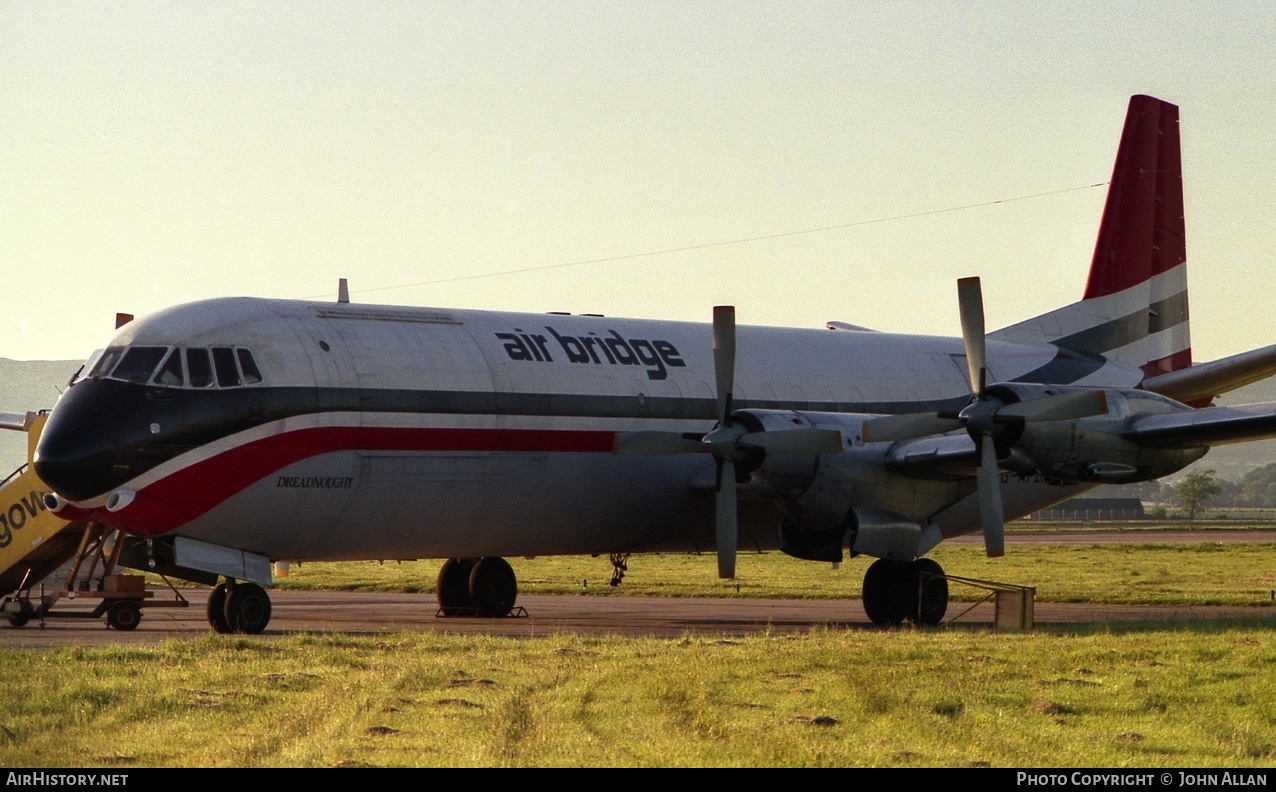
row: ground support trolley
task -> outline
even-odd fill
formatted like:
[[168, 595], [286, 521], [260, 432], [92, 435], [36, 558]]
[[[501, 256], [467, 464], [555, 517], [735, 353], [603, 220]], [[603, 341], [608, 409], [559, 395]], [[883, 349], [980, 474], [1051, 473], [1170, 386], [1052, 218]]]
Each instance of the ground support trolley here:
[[[119, 554], [123, 544], [117, 531], [92, 521], [86, 525], [78, 549], [69, 564], [64, 586], [46, 593], [43, 583], [34, 589], [35, 582], [25, 578], [17, 591], [0, 601], [0, 610], [12, 627], [22, 627], [36, 619], [43, 627], [47, 618], [78, 618], [99, 619], [103, 617], [108, 627], [126, 631], [135, 629], [140, 622], [143, 608], [168, 607], [188, 607], [190, 602], [165, 577], [160, 576], [174, 596], [172, 600], [155, 599], [155, 592], [146, 588], [144, 575], [117, 573], [116, 568]], [[90, 608], [67, 609], [54, 607], [67, 601], [96, 603]]]

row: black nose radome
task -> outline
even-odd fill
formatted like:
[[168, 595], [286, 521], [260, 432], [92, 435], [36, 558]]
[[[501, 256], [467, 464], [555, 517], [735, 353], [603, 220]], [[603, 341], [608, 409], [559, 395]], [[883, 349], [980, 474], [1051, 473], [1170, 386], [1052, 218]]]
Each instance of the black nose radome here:
[[33, 464], [37, 476], [57, 494], [69, 501], [83, 501], [107, 492], [116, 487], [130, 473], [119, 465], [118, 453], [129, 446], [126, 427], [133, 421], [121, 421], [123, 410], [109, 383], [86, 381], [76, 384], [62, 396], [47, 420], [36, 448]]

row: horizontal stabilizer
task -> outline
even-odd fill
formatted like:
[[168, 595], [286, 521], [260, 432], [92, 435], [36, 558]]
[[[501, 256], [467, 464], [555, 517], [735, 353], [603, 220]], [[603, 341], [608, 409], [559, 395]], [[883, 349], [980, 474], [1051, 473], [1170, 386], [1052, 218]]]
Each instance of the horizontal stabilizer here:
[[1142, 445], [1167, 448], [1185, 448], [1228, 444], [1276, 437], [1276, 402], [1230, 407], [1213, 407], [1191, 411], [1146, 415], [1133, 420], [1125, 433], [1125, 438]]
[[1266, 347], [1158, 375], [1144, 380], [1142, 387], [1151, 392], [1157, 393], [1187, 404], [1206, 402], [1219, 395], [1265, 379], [1276, 373], [1276, 344]]

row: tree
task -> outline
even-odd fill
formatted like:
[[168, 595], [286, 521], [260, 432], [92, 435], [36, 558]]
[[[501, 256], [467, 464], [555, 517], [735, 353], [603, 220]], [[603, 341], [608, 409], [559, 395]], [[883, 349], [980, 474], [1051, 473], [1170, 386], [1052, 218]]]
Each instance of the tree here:
[[1262, 508], [1269, 508], [1276, 505], [1276, 463], [1270, 463], [1246, 473], [1241, 479], [1239, 483], [1246, 505]]
[[1187, 509], [1189, 520], [1194, 520], [1197, 512], [1208, 501], [1217, 495], [1222, 491], [1222, 487], [1213, 468], [1208, 470], [1188, 473], [1173, 485], [1175, 497], [1182, 506]]

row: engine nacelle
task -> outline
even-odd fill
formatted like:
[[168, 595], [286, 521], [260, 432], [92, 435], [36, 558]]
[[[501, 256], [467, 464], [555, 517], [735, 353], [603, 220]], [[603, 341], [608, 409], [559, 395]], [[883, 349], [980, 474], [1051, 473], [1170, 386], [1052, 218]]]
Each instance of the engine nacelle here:
[[873, 415], [795, 411], [741, 410], [731, 416], [754, 432], [780, 432], [797, 429], [837, 430], [843, 437], [843, 451], [838, 454], [805, 454], [769, 452], [749, 455], [750, 494], [775, 499], [782, 513], [776, 533], [781, 550], [794, 557], [822, 561], [840, 561], [849, 531], [855, 551], [883, 557], [908, 557], [924, 552], [923, 526], [937, 512], [974, 490], [973, 480], [926, 480], [893, 472], [884, 465], [889, 444], [862, 442], [863, 423]]
[[1014, 442], [1004, 450], [1000, 463], [1006, 469], [1025, 475], [1035, 474], [1067, 481], [1118, 484], [1141, 482], [1160, 478], [1178, 471], [1205, 455], [1207, 448], [1157, 448], [1133, 442], [1124, 436], [1131, 417], [1192, 409], [1162, 396], [1142, 390], [1106, 390], [1108, 414], [1071, 420], [1026, 422], [1019, 427]]

